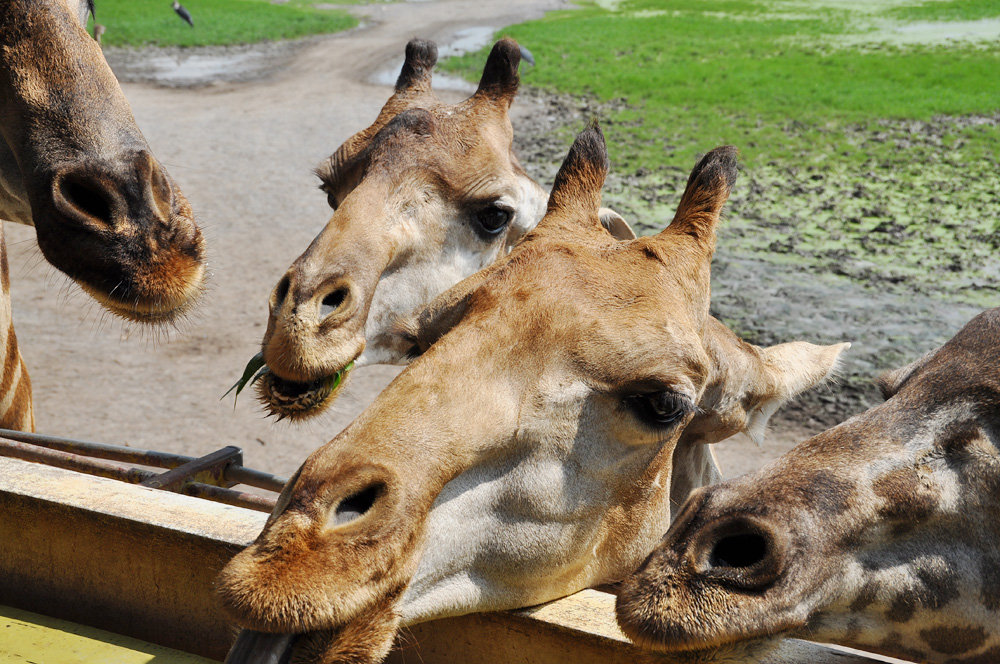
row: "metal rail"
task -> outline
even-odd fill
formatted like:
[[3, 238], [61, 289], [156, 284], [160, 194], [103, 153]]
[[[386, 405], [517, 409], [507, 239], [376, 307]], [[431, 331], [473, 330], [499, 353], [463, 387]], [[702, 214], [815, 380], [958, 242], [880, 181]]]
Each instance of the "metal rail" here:
[[[241, 484], [280, 493], [287, 480], [279, 476], [246, 468], [242, 464], [242, 450], [231, 445], [201, 458], [103, 443], [98, 443], [5, 429], [0, 429], [0, 456], [12, 457], [158, 489], [167, 490], [270, 513], [277, 499], [234, 490], [229, 487]], [[122, 466], [108, 461], [167, 469], [162, 473], [140, 468]]]

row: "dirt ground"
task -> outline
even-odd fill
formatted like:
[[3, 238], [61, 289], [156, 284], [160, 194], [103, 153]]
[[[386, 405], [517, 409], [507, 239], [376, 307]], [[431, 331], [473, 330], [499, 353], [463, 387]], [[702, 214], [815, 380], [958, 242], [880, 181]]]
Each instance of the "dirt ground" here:
[[[16, 330], [32, 377], [38, 431], [55, 435], [200, 455], [230, 444], [244, 448], [245, 464], [288, 476], [308, 454], [347, 425], [399, 370], [393, 367], [367, 367], [354, 373], [334, 411], [314, 422], [295, 425], [264, 420], [253, 398], [245, 393], [234, 408], [232, 397], [219, 400], [258, 348], [266, 320], [267, 298], [278, 278], [327, 221], [330, 212], [311, 169], [353, 133], [371, 123], [390, 91], [386, 85], [367, 82], [376, 74], [400, 62], [404, 44], [415, 35], [446, 45], [474, 29], [491, 29], [540, 16], [544, 11], [565, 7], [559, 0], [515, 0], [489, 4], [476, 0], [437, 0], [353, 7], [365, 15], [365, 25], [348, 33], [306, 42], [300, 49], [277, 49], [278, 57], [257, 81], [219, 78], [209, 86], [188, 88], [138, 83], [122, 84], [138, 122], [156, 153], [191, 201], [211, 246], [211, 292], [191, 319], [167, 334], [152, 333], [114, 320], [41, 259], [31, 229], [7, 224]], [[724, 469], [730, 475], [751, 470], [803, 439], [806, 434], [792, 421], [783, 423], [761, 450], [741, 436], [717, 447]], [[515, 103], [514, 126], [543, 111], [543, 102], [530, 97]], [[463, 94], [441, 91], [440, 97], [458, 100]]]

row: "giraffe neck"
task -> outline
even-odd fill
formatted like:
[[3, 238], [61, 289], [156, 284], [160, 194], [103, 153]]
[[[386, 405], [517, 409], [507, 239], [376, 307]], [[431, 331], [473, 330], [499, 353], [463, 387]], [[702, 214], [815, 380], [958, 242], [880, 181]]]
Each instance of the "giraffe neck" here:
[[876, 506], [875, 519], [858, 514], [852, 521], [862, 523], [871, 518], [871, 525], [849, 534], [841, 544], [845, 561], [832, 584], [840, 598], [811, 621], [805, 638], [827, 641], [915, 661], [961, 663], [1000, 662], [1000, 633], [996, 628], [1000, 611], [1000, 553], [995, 545], [1000, 531], [1000, 517], [989, 506], [1000, 480], [1000, 454], [976, 415], [974, 403], [952, 400], [945, 409], [921, 409], [918, 403], [884, 404], [882, 417], [893, 425], [880, 429], [906, 433], [895, 454], [887, 446], [875, 462], [863, 464], [862, 481], [872, 492], [866, 496], [858, 493], [858, 501]]
[[0, 284], [2, 288], [0, 295], [0, 348], [3, 370], [0, 376], [0, 428], [34, 431], [34, 420], [30, 380], [28, 373], [20, 353], [13, 324], [10, 293], [9, 267], [3, 225], [0, 221]]

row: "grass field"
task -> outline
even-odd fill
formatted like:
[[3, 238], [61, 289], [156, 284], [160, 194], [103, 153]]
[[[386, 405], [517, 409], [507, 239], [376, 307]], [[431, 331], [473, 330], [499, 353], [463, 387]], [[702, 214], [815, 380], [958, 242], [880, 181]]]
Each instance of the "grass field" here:
[[[732, 143], [740, 146], [747, 165], [800, 156], [806, 148], [823, 145], [824, 151], [809, 150], [812, 159], [865, 160], [844, 130], [850, 125], [878, 119], [928, 119], [937, 114], [991, 113], [1000, 106], [1000, 41], [995, 37], [977, 44], [899, 44], [888, 30], [894, 22], [994, 19], [1000, 23], [1000, 3], [992, 0], [845, 2], [779, 0], [629, 0], [552, 13], [542, 20], [504, 30], [533, 51], [539, 66], [524, 73], [523, 82], [546, 89], [591, 95], [602, 101], [623, 97], [630, 107], [607, 118], [609, 140], [629, 145], [617, 162], [628, 168], [666, 164], [685, 166], [708, 145]], [[970, 126], [944, 138], [949, 143], [961, 142], [969, 158], [997, 157], [1000, 142], [988, 139], [981, 130]], [[448, 68], [475, 70], [481, 53], [448, 63]]]
[[[629, 0], [588, 5], [504, 30], [533, 51], [538, 67], [521, 69], [525, 84], [592, 99], [607, 135], [615, 173], [630, 183], [608, 197], [651, 231], [668, 214], [685, 174], [698, 156], [720, 143], [737, 145], [752, 194], [734, 202], [726, 232], [732, 237], [732, 249], [776, 261], [817, 265], [860, 280], [879, 279], [889, 287], [899, 282], [920, 292], [939, 292], [974, 305], [1000, 304], [997, 287], [1000, 266], [1000, 140], [997, 123], [1000, 96], [1000, 3], [992, 0], [889, 0], [857, 3], [831, 0]], [[486, 52], [449, 60], [443, 67], [476, 77]], [[966, 21], [997, 35], [968, 41], [946, 39], [962, 24]], [[563, 128], [561, 140], [568, 145], [577, 126]]]
[[311, 3], [296, 0], [276, 5], [267, 0], [184, 0], [183, 5], [191, 12], [194, 22], [193, 29], [173, 12], [169, 0], [97, 0], [97, 21], [107, 28], [102, 43], [113, 46], [196, 46], [240, 44], [271, 40], [292, 39], [311, 35], [336, 32], [355, 26], [358, 20], [339, 10], [321, 10], [313, 8]]
[[[750, 341], [766, 344], [802, 338], [818, 342], [853, 341], [840, 388], [803, 400], [802, 416], [826, 413], [826, 425], [879, 400], [871, 378], [944, 342], [976, 311], [1000, 304], [1000, 5], [996, 0], [656, 0], [624, 0], [593, 3], [504, 30], [532, 51], [538, 66], [521, 68], [523, 83], [547, 91], [543, 113], [563, 121], [538, 124], [519, 137], [522, 159], [539, 179], [551, 181], [559, 158], [591, 113], [599, 116], [606, 133], [612, 165], [604, 199], [644, 234], [659, 230], [670, 218], [696, 157], [719, 144], [737, 145], [743, 169], [726, 210], [713, 269], [713, 312]], [[447, 61], [443, 67], [477, 79], [486, 51]]]

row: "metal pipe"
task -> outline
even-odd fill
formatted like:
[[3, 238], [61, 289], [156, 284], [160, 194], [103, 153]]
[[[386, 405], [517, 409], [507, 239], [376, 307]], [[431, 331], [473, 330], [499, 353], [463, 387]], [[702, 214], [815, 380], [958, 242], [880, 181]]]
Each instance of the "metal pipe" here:
[[5, 429], [0, 429], [0, 438], [12, 440], [57, 450], [108, 460], [164, 468], [173, 468], [191, 461], [196, 458], [183, 455], [141, 449], [124, 446], [82, 441], [34, 433]]
[[[15, 441], [0, 439], [0, 456], [11, 457], [133, 484], [137, 484], [157, 478], [158, 474], [151, 471], [134, 468], [128, 468], [58, 450], [49, 449]], [[277, 499], [195, 482], [189, 482], [181, 489], [182, 493], [193, 496], [268, 513], [272, 511]]]
[[133, 484], [137, 484], [156, 477], [156, 472], [120, 466], [66, 452], [46, 448], [9, 440], [0, 440], [0, 455], [48, 465], [116, 480], [124, 481]]
[[199, 483], [188, 483], [182, 490], [183, 494], [268, 513], [272, 512], [278, 499], [267, 497]]
[[[0, 429], [0, 438], [36, 445], [51, 449], [115, 461], [171, 469], [196, 460], [198, 457], [85, 441], [6, 429]], [[241, 466], [229, 466], [225, 477], [232, 482], [269, 490], [280, 493], [287, 482], [287, 478]]]

